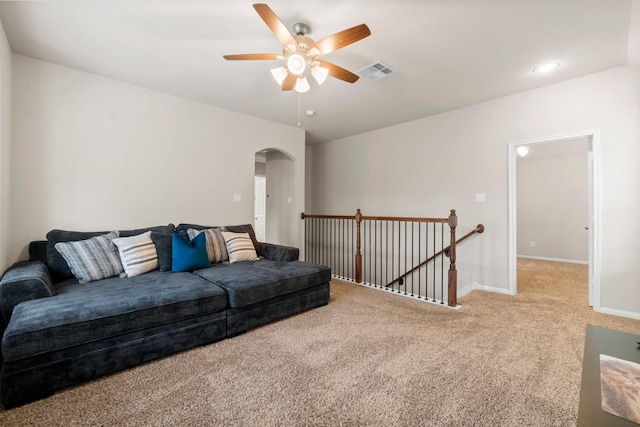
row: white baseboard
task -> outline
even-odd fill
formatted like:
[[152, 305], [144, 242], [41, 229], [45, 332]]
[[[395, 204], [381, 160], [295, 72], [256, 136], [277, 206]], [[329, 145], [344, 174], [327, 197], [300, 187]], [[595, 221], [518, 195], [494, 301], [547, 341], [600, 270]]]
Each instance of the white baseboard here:
[[626, 311], [622, 310], [612, 309], [604, 307], [602, 307], [597, 311], [606, 314], [614, 315], [617, 316], [630, 318], [640, 320], [640, 313]]
[[546, 261], [559, 262], [568, 263], [579, 264], [588, 265], [588, 261], [574, 260], [556, 258], [542, 257], [535, 256], [521, 255], [517, 255], [516, 254], [517, 258], [521, 258], [539, 260]]
[[494, 287], [483, 285], [474, 281], [473, 283], [460, 287], [458, 289], [457, 295], [459, 298], [464, 296], [474, 290], [479, 290], [497, 293], [511, 295], [508, 289]]

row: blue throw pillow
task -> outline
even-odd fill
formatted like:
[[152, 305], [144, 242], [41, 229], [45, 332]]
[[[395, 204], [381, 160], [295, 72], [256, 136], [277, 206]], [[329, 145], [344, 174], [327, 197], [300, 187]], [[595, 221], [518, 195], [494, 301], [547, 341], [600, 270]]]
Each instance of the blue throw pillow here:
[[172, 272], [179, 272], [192, 271], [201, 268], [207, 268], [210, 264], [206, 247], [206, 237], [205, 233], [201, 233], [190, 242], [181, 235], [174, 233], [172, 236]]

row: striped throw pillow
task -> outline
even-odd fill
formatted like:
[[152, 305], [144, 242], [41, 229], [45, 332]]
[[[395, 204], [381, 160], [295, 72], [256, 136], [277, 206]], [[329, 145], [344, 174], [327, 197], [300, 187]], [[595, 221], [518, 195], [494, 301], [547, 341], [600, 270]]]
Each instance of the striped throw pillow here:
[[230, 263], [242, 261], [254, 261], [259, 259], [252, 241], [248, 233], [235, 233], [222, 231], [221, 233], [225, 241]]
[[117, 238], [112, 241], [117, 246], [124, 272], [119, 277], [131, 277], [139, 275], [158, 268], [158, 257], [156, 247], [150, 237], [151, 230], [142, 234], [134, 236]]
[[80, 283], [85, 283], [119, 275], [123, 269], [117, 250], [112, 244], [112, 240], [119, 237], [119, 231], [113, 231], [107, 234], [94, 237], [84, 240], [72, 242], [60, 242], [55, 244], [55, 249], [60, 253], [67, 263], [74, 276], [78, 279]]
[[222, 232], [220, 228], [212, 228], [201, 230], [190, 228], [186, 231], [191, 242], [199, 233], [205, 233], [206, 243], [206, 248], [209, 260], [212, 263], [220, 263], [228, 260], [229, 258], [224, 238], [221, 233]]

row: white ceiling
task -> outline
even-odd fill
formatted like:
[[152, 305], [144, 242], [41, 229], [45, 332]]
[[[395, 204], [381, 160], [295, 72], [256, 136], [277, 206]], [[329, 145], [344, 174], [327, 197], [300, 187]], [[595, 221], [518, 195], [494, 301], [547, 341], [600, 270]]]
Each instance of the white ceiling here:
[[[637, 28], [639, 0], [298, 0], [271, 0], [267, 3], [289, 29], [298, 21], [311, 25], [310, 37], [317, 40], [344, 29], [366, 22], [373, 35], [322, 58], [354, 72], [379, 60], [397, 71], [394, 75], [374, 83], [361, 79], [353, 85], [330, 78], [320, 87], [311, 79], [311, 91], [301, 95], [301, 127], [306, 130], [307, 144], [328, 141], [432, 115], [628, 63], [632, 52], [638, 52]], [[99, 1], [0, 1], [0, 17], [13, 52], [292, 126], [298, 124], [298, 93], [281, 91], [269, 73], [276, 61], [224, 61], [222, 54], [253, 53], [281, 53], [280, 43], [253, 9], [251, 1], [225, 0], [108, 0]], [[548, 61], [560, 61], [560, 67], [549, 75], [532, 74], [533, 67]], [[303, 114], [307, 108], [317, 112], [311, 119]]]

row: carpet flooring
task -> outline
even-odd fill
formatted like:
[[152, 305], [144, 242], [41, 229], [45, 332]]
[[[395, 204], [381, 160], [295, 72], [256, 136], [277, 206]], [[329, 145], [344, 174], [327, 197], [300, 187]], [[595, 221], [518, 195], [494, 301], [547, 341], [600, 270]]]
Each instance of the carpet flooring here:
[[518, 268], [518, 296], [510, 296], [475, 290], [459, 300], [462, 309], [452, 310], [335, 279], [331, 285], [331, 301], [327, 306], [285, 319], [236, 337], [191, 350], [61, 391], [46, 399], [0, 413], [0, 426], [63, 426], [98, 425], [109, 426], [511, 426], [574, 426], [577, 419], [585, 329], [587, 323], [640, 334], [640, 321], [596, 313], [588, 305], [587, 266], [521, 259]]

